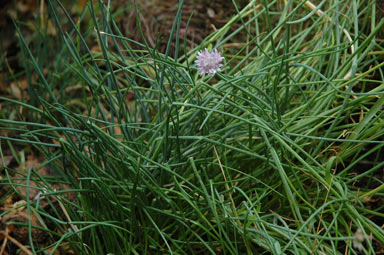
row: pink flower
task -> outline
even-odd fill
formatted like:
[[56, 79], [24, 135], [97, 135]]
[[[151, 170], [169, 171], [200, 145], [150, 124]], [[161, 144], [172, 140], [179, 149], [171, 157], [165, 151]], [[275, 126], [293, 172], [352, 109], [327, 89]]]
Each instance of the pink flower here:
[[214, 74], [219, 71], [220, 71], [223, 64], [221, 63], [224, 59], [219, 52], [215, 49], [211, 52], [210, 53], [206, 47], [203, 51], [199, 51], [197, 56], [197, 60], [195, 62], [197, 65], [198, 71], [200, 75], [209, 74], [213, 75]]

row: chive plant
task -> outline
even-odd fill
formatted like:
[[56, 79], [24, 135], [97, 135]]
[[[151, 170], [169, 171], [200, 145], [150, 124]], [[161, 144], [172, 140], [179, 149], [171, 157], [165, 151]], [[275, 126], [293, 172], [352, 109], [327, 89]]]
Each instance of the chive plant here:
[[[140, 42], [127, 38], [119, 29], [110, 10], [110, 2], [90, 1], [76, 22], [61, 1], [47, 1], [49, 16], [58, 31], [57, 56], [52, 64], [46, 63], [23, 37], [23, 24], [15, 23], [29, 81], [30, 101], [20, 101], [1, 97], [3, 108], [1, 127], [12, 131], [13, 136], [1, 137], [3, 147], [28, 146], [45, 157], [44, 165], [50, 166], [54, 176], [43, 176], [35, 169], [22, 170], [27, 190], [38, 189], [51, 206], [47, 209], [39, 207], [39, 200], [32, 200], [27, 196], [28, 213], [54, 226], [26, 224], [29, 232], [27, 247], [37, 254], [53, 254], [56, 250], [68, 247], [77, 254], [359, 254], [375, 254], [384, 242], [382, 199], [384, 185], [382, 181], [384, 133], [383, 124], [384, 84], [381, 39], [376, 35], [384, 27], [384, 20], [375, 19], [378, 11], [375, 1], [360, 0], [340, 1], [251, 1], [241, 10], [233, 0], [235, 13], [226, 24], [207, 37], [194, 49], [189, 48], [179, 39], [183, 0], [179, 4], [164, 53], [148, 46], [139, 20], [137, 25], [143, 37]], [[195, 61], [198, 52], [207, 49], [223, 55], [224, 61], [220, 71], [199, 75]], [[33, 234], [34, 227], [49, 232], [50, 245], [40, 246]], [[11, 168], [4, 166], [7, 177], [7, 185], [17, 191]], [[84, 17], [89, 17], [90, 27], [82, 28]], [[52, 184], [61, 184], [62, 190], [55, 190]], [[100, 50], [91, 50], [96, 41]], [[134, 5], [126, 8], [134, 8], [137, 15], [140, 10]], [[42, 72], [46, 65], [49, 73]]]

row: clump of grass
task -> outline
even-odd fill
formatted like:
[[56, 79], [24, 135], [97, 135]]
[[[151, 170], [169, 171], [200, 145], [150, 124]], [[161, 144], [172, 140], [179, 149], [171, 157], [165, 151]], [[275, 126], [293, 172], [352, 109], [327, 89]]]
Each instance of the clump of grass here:
[[[384, 20], [377, 22], [375, 1], [321, 1], [316, 7], [308, 1], [262, 2], [252, 1], [224, 26], [206, 38], [197, 49], [187, 49], [178, 39], [182, 0], [167, 45], [176, 44], [172, 59], [168, 48], [160, 53], [145, 42], [132, 41], [121, 34], [106, 6], [99, 2], [97, 9], [91, 0], [86, 11], [93, 19], [94, 30], [80, 34], [79, 22], [74, 23], [61, 3], [48, 1], [50, 15], [59, 28], [63, 13], [73, 26], [71, 31], [59, 30], [63, 46], [56, 64], [59, 68], [46, 75], [42, 71], [42, 67], [18, 30], [30, 72], [39, 78], [30, 86], [38, 106], [1, 98], [13, 107], [22, 107], [31, 117], [27, 121], [21, 116], [1, 121], [2, 125], [11, 128], [17, 126], [18, 137], [1, 137], [11, 144], [22, 142], [33, 145], [46, 159], [56, 174], [55, 181], [70, 185], [70, 190], [54, 191], [44, 178], [29, 168], [25, 178], [40, 183], [46, 199], [59, 199], [62, 213], [49, 214], [26, 197], [28, 206], [43, 219], [51, 220], [61, 232], [52, 235], [52, 245], [39, 248], [30, 234], [29, 247], [39, 254], [50, 248], [50, 253], [67, 243], [79, 254], [261, 254], [358, 254], [353, 246], [354, 234], [358, 229], [373, 239], [365, 238], [362, 248], [366, 254], [374, 254], [384, 241], [384, 232], [378, 223], [382, 221], [382, 206], [372, 206], [375, 199], [382, 199], [384, 185], [379, 178], [384, 163], [382, 155], [384, 89], [382, 67], [378, 57], [383, 50], [374, 37], [383, 28]], [[214, 76], [199, 76], [193, 63], [197, 50], [216, 47], [226, 58], [224, 70]], [[87, 44], [90, 39], [96, 40], [101, 51], [91, 51]], [[235, 50], [225, 47], [230, 41], [243, 46]], [[76, 200], [70, 199], [64, 193], [76, 193]], [[227, 33], [235, 24], [241, 26], [233, 32]], [[35, 227], [29, 223], [29, 232]], [[236, 36], [245, 33], [247, 38]]]

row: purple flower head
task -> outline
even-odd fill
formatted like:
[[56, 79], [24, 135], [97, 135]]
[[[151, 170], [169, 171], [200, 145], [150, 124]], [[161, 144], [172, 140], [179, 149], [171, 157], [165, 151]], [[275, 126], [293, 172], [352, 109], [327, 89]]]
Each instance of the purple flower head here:
[[206, 74], [210, 74], [212, 75], [221, 70], [221, 67], [224, 65], [221, 63], [224, 59], [217, 50], [218, 49], [215, 49], [211, 52], [210, 53], [206, 47], [203, 51], [199, 51], [197, 55], [197, 59], [195, 62], [197, 66], [199, 74], [202, 75]]

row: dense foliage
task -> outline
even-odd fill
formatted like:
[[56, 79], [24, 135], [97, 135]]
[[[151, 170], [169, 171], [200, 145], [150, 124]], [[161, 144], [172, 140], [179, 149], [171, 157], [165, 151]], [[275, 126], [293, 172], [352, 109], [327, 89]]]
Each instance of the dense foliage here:
[[[27, 221], [29, 237], [26, 245], [33, 253], [54, 252], [66, 248], [78, 254], [358, 254], [360, 250], [366, 254], [373, 254], [383, 248], [384, 239], [383, 220], [383, 138], [384, 70], [382, 40], [376, 36], [384, 28], [384, 20], [376, 20], [378, 10], [375, 1], [319, 1], [317, 6], [308, 1], [252, 1], [241, 9], [233, 2], [237, 14], [194, 48], [187, 47], [187, 32], [180, 38], [181, 22], [183, 0], [179, 4], [165, 52], [150, 46], [145, 39], [145, 28], [138, 25], [143, 38], [139, 41], [125, 37], [116, 24], [107, 4], [90, 1], [75, 22], [60, 1], [47, 1], [47, 11], [58, 32], [55, 44], [51, 44], [46, 34], [39, 47], [23, 38], [23, 24], [15, 22], [25, 64], [23, 71], [28, 78], [28, 98], [21, 100], [3, 97], [1, 126], [10, 135], [1, 137], [2, 144], [14, 148], [30, 146], [32, 151], [44, 156], [44, 166], [49, 166], [52, 175], [41, 175], [34, 167], [16, 170], [5, 165], [7, 184], [17, 192], [17, 186], [26, 187], [27, 193], [22, 196], [29, 214], [39, 218], [38, 222]], [[199, 76], [195, 62], [197, 52], [206, 48], [218, 50], [225, 59], [223, 69], [214, 75]], [[35, 228], [48, 233], [49, 245], [39, 245], [33, 233]], [[49, 63], [42, 52], [53, 47], [55, 59]], [[41, 192], [36, 199], [28, 196], [33, 189]], [[82, 27], [84, 18], [89, 18], [86, 28]], [[42, 200], [48, 201], [49, 206], [41, 207]]]

